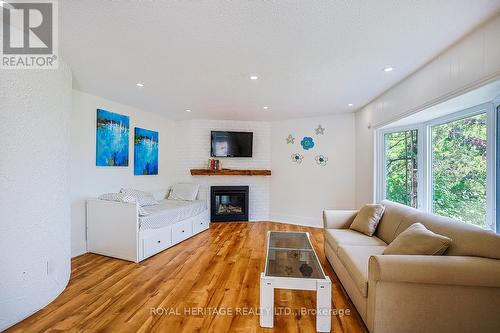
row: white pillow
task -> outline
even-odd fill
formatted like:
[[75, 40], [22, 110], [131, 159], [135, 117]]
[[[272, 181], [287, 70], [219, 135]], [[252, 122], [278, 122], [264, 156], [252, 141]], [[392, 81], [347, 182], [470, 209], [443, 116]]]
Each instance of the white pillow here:
[[[106, 193], [99, 196], [98, 199], [102, 200], [119, 202], [128, 203], [137, 203], [137, 201], [135, 197], [122, 193]], [[144, 208], [139, 205], [138, 206], [138, 212], [139, 216], [145, 216], [149, 215], [149, 211], [148, 213]]]
[[196, 200], [196, 198], [198, 194], [199, 188], [199, 184], [181, 183], [177, 183], [179, 184], [174, 184], [169, 194], [168, 199], [171, 200], [180, 200], [191, 201]]
[[123, 187], [120, 191], [120, 193], [130, 196], [134, 197], [141, 207], [148, 206], [156, 205], [159, 203], [158, 202], [154, 197], [152, 193], [129, 188], [124, 189]]

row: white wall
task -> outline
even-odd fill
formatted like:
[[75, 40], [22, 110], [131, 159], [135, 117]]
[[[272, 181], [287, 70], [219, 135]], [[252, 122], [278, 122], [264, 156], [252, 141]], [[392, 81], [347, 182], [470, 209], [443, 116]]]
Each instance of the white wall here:
[[249, 217], [250, 221], [269, 220], [270, 186], [271, 177], [265, 176], [190, 176], [190, 168], [206, 168], [210, 154], [210, 131], [215, 130], [242, 131], [253, 131], [253, 158], [220, 158], [223, 168], [244, 169], [271, 169], [271, 150], [270, 146], [271, 132], [270, 122], [244, 121], [191, 120], [193, 121], [181, 121], [176, 123], [175, 147], [176, 165], [176, 181], [180, 181], [198, 183], [205, 187], [221, 185], [249, 185]]
[[416, 72], [380, 96], [356, 113], [356, 202], [358, 206], [373, 201], [374, 185], [374, 128], [414, 113], [463, 93], [492, 80], [500, 76], [500, 45], [499, 41], [500, 29], [500, 14], [486, 24], [466, 37]]
[[[95, 197], [103, 193], [119, 191], [121, 187], [131, 187], [146, 190], [153, 190], [166, 188], [173, 183], [174, 166], [173, 145], [174, 123], [168, 119], [156, 113], [147, 112], [79, 91], [73, 90], [73, 98], [70, 127], [71, 132], [70, 157], [70, 187], [71, 209], [71, 252], [73, 257], [86, 252], [85, 223], [86, 223], [85, 204], [86, 198]], [[130, 120], [129, 167], [97, 167], [95, 158], [96, 154], [96, 112], [97, 108], [129, 116]], [[134, 148], [133, 141], [134, 126], [159, 131], [159, 174], [147, 176], [134, 176], [133, 171]]]
[[49, 303], [60, 294], [67, 284], [70, 276], [70, 212], [68, 196], [68, 164], [69, 132], [68, 125], [71, 106], [71, 73], [68, 66], [61, 62], [58, 70], [2, 70], [0, 74], [0, 208], [2, 216], [0, 223], [0, 331], [27, 317]]
[[[271, 146], [273, 175], [271, 179], [271, 219], [276, 221], [322, 227], [322, 210], [327, 208], [350, 209], [354, 207], [355, 195], [355, 185], [354, 120], [354, 114], [341, 114], [336, 116], [316, 118], [297, 119], [272, 123], [272, 135]], [[305, 151], [299, 143], [304, 136], [311, 136], [316, 144], [312, 149]], [[328, 163], [324, 166], [317, 165], [314, 157], [319, 154], [328, 156]], [[303, 162], [299, 164], [292, 162], [291, 155], [296, 152], [304, 156]], [[325, 128], [324, 135], [315, 135], [315, 129], [320, 124]], [[290, 133], [295, 139], [295, 144], [287, 144], [285, 139]]]

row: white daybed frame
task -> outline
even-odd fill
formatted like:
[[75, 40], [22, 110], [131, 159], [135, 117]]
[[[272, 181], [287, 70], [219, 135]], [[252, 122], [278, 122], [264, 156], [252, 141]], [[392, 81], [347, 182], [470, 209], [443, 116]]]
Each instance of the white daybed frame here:
[[[95, 199], [87, 199], [87, 248], [88, 252], [99, 254], [135, 262], [139, 262], [158, 253], [196, 234], [208, 229], [210, 221], [209, 208], [197, 215], [162, 228], [140, 230], [140, 225], [137, 204], [125, 203]], [[160, 199], [166, 198], [168, 190], [154, 192], [155, 198]], [[197, 200], [207, 200], [207, 191], [200, 188]]]

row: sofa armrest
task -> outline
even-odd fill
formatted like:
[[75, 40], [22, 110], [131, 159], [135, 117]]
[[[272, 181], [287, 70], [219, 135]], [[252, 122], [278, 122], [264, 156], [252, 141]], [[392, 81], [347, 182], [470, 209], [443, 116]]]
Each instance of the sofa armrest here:
[[323, 210], [323, 221], [325, 229], [346, 229], [350, 226], [358, 212], [358, 210]]
[[476, 257], [452, 256], [400, 255], [376, 255], [369, 258], [369, 281], [374, 282], [378, 281], [449, 285], [464, 286], [500, 287], [500, 260]]

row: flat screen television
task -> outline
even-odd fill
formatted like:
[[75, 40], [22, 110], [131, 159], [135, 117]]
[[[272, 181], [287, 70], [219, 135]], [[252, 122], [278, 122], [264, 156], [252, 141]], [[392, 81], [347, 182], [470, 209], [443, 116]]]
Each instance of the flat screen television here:
[[211, 157], [252, 157], [253, 147], [253, 132], [242, 132], [220, 131], [211, 131]]

